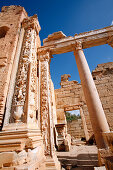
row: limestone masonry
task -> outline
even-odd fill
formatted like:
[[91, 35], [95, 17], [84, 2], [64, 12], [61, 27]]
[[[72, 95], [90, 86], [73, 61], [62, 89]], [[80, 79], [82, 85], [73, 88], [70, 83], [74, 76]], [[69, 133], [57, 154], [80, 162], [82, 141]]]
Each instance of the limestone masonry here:
[[[56, 170], [61, 170], [61, 165], [57, 158], [56, 151], [69, 151], [72, 143], [71, 137], [75, 139], [80, 138], [85, 138], [88, 143], [91, 139], [95, 140], [98, 150], [98, 156], [99, 166], [104, 166], [109, 170], [113, 170], [113, 98], [113, 62], [101, 64], [98, 65], [95, 70], [91, 73], [83, 51], [83, 49], [101, 45], [107, 44], [113, 47], [113, 26], [109, 26], [101, 29], [77, 34], [73, 37], [71, 36], [67, 37], [62, 31], [56, 32], [48, 36], [43, 42], [43, 46], [41, 46], [39, 32], [41, 29], [37, 15], [28, 17], [27, 13], [23, 7], [11, 5], [2, 7], [0, 15], [0, 169], [3, 170]], [[50, 64], [53, 54], [59, 54], [73, 51], [74, 53], [81, 81], [80, 85], [76, 80], [69, 81], [70, 74], [65, 74], [61, 76], [61, 89], [55, 89], [50, 74]], [[65, 111], [80, 110], [81, 119], [70, 122], [67, 123]]]

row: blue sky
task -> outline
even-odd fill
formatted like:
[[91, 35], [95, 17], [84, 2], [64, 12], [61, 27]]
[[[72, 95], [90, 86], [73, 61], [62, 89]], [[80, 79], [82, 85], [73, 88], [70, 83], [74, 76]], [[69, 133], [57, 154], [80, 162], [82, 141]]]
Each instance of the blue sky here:
[[[111, 24], [113, 20], [113, 0], [0, 0], [0, 7], [4, 6], [5, 5], [19, 5], [23, 6], [28, 13], [29, 17], [35, 14], [39, 15], [38, 16], [41, 27], [40, 36], [42, 44], [43, 44], [43, 39], [44, 39], [50, 34], [54, 32], [61, 31], [67, 36], [74, 36], [75, 33], [79, 33], [102, 28], [111, 25]], [[71, 76], [70, 80], [77, 80], [80, 82], [79, 76], [77, 68], [75, 59], [73, 53], [65, 53], [67, 54], [55, 55], [54, 55], [52, 60], [51, 61], [51, 76], [54, 83], [55, 88], [60, 88], [60, 83], [61, 75], [64, 74], [70, 74]], [[98, 64], [113, 61], [113, 50], [110, 46], [106, 45], [102, 45], [104, 46], [95, 47], [87, 49], [84, 50], [85, 55], [89, 65], [91, 72], [97, 65]]]
[[75, 114], [76, 115], [80, 115], [80, 110], [71, 110], [73, 111], [67, 111], [72, 114], [71, 115]]

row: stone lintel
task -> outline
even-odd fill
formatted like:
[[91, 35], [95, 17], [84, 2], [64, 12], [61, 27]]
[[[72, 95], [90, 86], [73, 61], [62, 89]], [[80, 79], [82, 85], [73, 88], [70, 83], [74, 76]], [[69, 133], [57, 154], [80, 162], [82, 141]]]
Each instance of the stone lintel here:
[[80, 101], [79, 105], [75, 105], [69, 106], [70, 105], [64, 106], [64, 111], [68, 111], [75, 110], [81, 109], [79, 108], [83, 105]]
[[110, 38], [111, 36], [112, 38], [113, 32], [113, 26], [110, 26], [100, 29], [79, 34], [74, 36], [75, 37], [63, 37], [59, 39], [53, 39], [50, 41], [46, 41], [45, 39], [44, 44], [42, 47], [38, 48], [43, 51], [44, 50], [49, 49], [51, 52], [51, 54], [59, 54], [73, 51], [73, 46], [75, 45], [76, 47], [76, 41], [78, 41], [82, 42], [82, 45], [83, 49], [88, 48], [95, 46], [97, 46], [105, 44], [109, 44], [109, 40], [111, 44], [111, 42], [112, 42]]
[[60, 124], [56, 124], [55, 127], [58, 128], [65, 127], [67, 125], [64, 123], [58, 123]]

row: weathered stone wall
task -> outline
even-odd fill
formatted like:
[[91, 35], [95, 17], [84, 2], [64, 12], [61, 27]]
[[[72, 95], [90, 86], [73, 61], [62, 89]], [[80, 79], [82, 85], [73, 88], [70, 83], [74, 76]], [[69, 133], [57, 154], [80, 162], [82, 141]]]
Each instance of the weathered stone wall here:
[[13, 64], [14, 59], [16, 55], [16, 50], [19, 37], [21, 28], [21, 23], [22, 21], [27, 15], [23, 7], [18, 6], [12, 6], [6, 7], [4, 6], [1, 11], [0, 16], [0, 129], [1, 127], [4, 114], [5, 107], [7, 94], [8, 92], [8, 88], [10, 80]]
[[[80, 109], [81, 118], [83, 122], [84, 132], [85, 132], [86, 140], [89, 140], [90, 138], [93, 134], [92, 128], [88, 111], [84, 96], [81, 84], [75, 81], [69, 81], [61, 78], [61, 88], [55, 90], [56, 98], [57, 117], [58, 123], [65, 121], [65, 111], [69, 111], [73, 110]], [[113, 130], [113, 87], [113, 62], [111, 62], [109, 63], [99, 64], [96, 69], [92, 72], [93, 78], [94, 80], [99, 94], [107, 119], [109, 125], [111, 130]]]
[[104, 109], [104, 111], [106, 115], [108, 123], [110, 127], [110, 131], [111, 129], [113, 132], [113, 120], [112, 122], [113, 118], [113, 62], [108, 62], [110, 63], [98, 64], [97, 68], [92, 72], [92, 74], [97, 88], [102, 104], [102, 105]]
[[[61, 89], [56, 89], [55, 92], [56, 99], [57, 117], [57, 122], [60, 123], [64, 123], [66, 122], [65, 111], [68, 111], [80, 109], [81, 118], [83, 123], [84, 130], [86, 138], [86, 140], [89, 140], [93, 133], [91, 123], [89, 119], [89, 115], [86, 109], [87, 107], [85, 103], [85, 100], [81, 85], [76, 81], [67, 81], [69, 80], [62, 77], [61, 78]], [[63, 76], [66, 77], [66, 75]]]
[[82, 120], [81, 119], [77, 119], [77, 120], [68, 121], [67, 124], [67, 130], [68, 134], [70, 134], [72, 138], [73, 136], [76, 140], [76, 138], [80, 138], [85, 137], [83, 126]]

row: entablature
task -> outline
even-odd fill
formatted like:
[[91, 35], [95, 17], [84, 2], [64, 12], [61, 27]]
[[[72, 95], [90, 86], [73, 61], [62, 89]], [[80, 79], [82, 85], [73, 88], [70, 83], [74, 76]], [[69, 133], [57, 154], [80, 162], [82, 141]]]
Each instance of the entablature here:
[[[74, 34], [76, 35], [74, 37], [70, 36], [67, 37], [62, 35], [65, 35], [60, 31], [56, 33], [54, 33], [48, 36], [43, 42], [44, 43], [42, 47], [39, 47], [40, 51], [42, 51], [48, 49], [49, 49], [52, 55], [55, 54], [59, 54], [73, 51], [74, 45], [76, 48], [77, 41], [81, 42], [82, 43], [82, 47], [83, 49], [88, 48], [95, 46], [104, 45], [102, 44], [107, 44], [111, 45], [112, 48], [113, 44], [113, 26], [109, 26], [101, 29], [91, 31], [78, 34]], [[56, 35], [60, 37], [61, 38], [54, 38]]]

